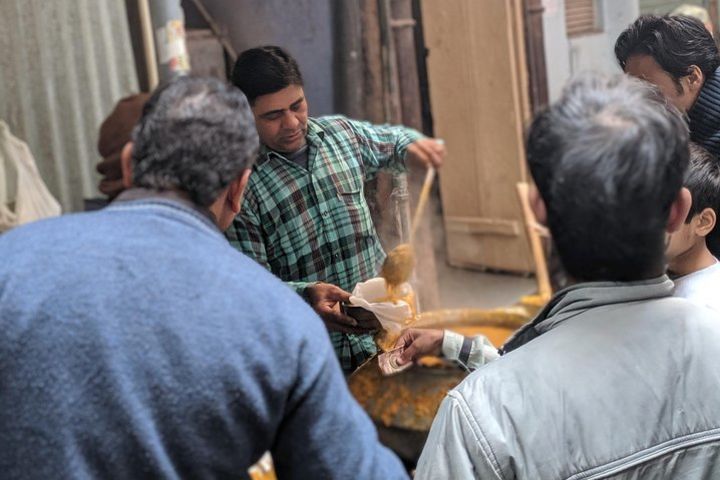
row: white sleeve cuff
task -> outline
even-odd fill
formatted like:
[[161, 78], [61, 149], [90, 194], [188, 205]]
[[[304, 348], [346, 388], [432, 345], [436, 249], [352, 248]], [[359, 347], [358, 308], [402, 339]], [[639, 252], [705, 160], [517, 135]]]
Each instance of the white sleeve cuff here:
[[470, 370], [474, 370], [489, 362], [498, 358], [499, 356], [497, 349], [484, 335], [478, 335], [471, 338], [472, 342], [466, 365], [460, 359], [460, 355], [465, 339], [463, 335], [445, 329], [442, 346], [442, 354], [449, 359], [460, 363]]
[[448, 359], [457, 361], [461, 350], [464, 338], [463, 335], [457, 333], [449, 330], [444, 330], [444, 335], [442, 345], [442, 353], [444, 357]]

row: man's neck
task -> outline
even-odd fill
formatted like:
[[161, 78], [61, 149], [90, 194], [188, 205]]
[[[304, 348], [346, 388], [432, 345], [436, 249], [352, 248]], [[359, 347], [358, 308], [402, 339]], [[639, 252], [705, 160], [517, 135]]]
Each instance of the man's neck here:
[[675, 276], [684, 276], [711, 266], [717, 262], [717, 260], [708, 249], [703, 239], [690, 249], [677, 257], [670, 262], [669, 269]]
[[113, 202], [121, 203], [126, 201], [143, 200], [158, 198], [175, 202], [197, 211], [210, 219], [213, 223], [217, 225], [217, 219], [214, 212], [207, 208], [199, 206], [192, 201], [190, 195], [185, 192], [178, 190], [159, 190], [137, 187], [131, 187], [120, 194]]
[[301, 147], [293, 151], [285, 151], [275, 150], [271, 148], [266, 146], [267, 149], [284, 157], [290, 159], [306, 150], [308, 146], [306, 141]]

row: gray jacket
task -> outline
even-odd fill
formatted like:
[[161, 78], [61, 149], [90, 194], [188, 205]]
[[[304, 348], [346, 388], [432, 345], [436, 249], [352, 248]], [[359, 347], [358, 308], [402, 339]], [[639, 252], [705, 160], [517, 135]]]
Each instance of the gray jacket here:
[[720, 315], [672, 296], [673, 283], [665, 276], [649, 281], [627, 284], [603, 282], [578, 285], [560, 292], [532, 323], [518, 332], [503, 348], [505, 355], [475, 371], [446, 397], [434, 422], [417, 469], [416, 479], [462, 478], [551, 480], [556, 479], [720, 479]]

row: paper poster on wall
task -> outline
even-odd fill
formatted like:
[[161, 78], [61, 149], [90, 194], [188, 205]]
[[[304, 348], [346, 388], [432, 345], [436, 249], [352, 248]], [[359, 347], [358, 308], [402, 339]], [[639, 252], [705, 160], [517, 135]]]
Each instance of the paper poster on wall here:
[[187, 51], [185, 40], [185, 32], [183, 22], [179, 20], [169, 20], [165, 26], [156, 30], [156, 42], [159, 64], [168, 64], [170, 71], [183, 71], [185, 72], [190, 70], [189, 57]]

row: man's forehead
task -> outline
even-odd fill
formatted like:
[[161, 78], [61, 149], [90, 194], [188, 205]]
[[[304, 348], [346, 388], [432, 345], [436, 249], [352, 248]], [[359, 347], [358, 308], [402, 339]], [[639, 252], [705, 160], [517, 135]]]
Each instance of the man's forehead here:
[[628, 58], [626, 66], [626, 72], [634, 76], [643, 78], [649, 75], [653, 75], [664, 71], [654, 57], [648, 54], [639, 53], [633, 55]]
[[291, 85], [279, 91], [257, 97], [253, 105], [254, 112], [258, 115], [277, 110], [284, 110], [288, 109], [295, 103], [304, 98], [304, 91], [302, 86], [296, 85]]

